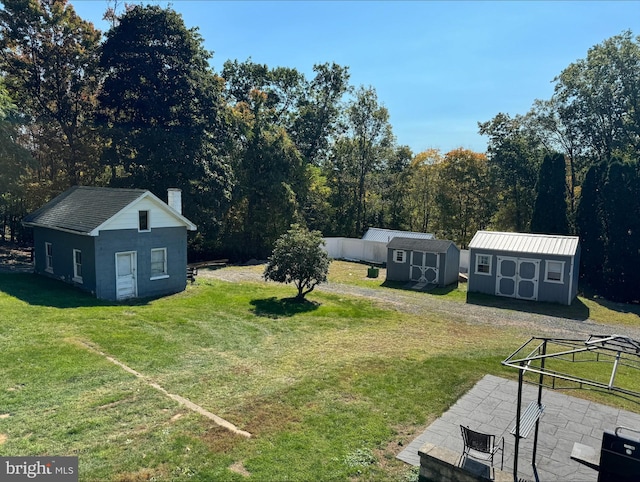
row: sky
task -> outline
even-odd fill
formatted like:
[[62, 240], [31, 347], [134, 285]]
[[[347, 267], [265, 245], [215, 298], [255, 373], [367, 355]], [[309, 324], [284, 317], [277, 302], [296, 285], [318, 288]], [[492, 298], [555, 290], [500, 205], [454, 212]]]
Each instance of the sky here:
[[[491, 120], [497, 113], [525, 114], [537, 99], [548, 99], [553, 95], [554, 78], [573, 62], [585, 58], [590, 47], [626, 30], [640, 36], [640, 1], [365, 1], [305, 1], [301, 0], [269, 1], [174, 0], [149, 2], [165, 7], [169, 5], [182, 15], [187, 27], [197, 27], [207, 50], [215, 52], [209, 64], [220, 74], [226, 60], [251, 61], [269, 66], [296, 68], [311, 80], [314, 64], [332, 62], [349, 67], [351, 86], [373, 86], [380, 102], [388, 109], [397, 144], [409, 146], [415, 154], [436, 147], [444, 153], [459, 147], [484, 153], [488, 139], [479, 135], [477, 123]], [[110, 27], [101, 17], [108, 5], [107, 0], [69, 0], [78, 14], [104, 32]]]

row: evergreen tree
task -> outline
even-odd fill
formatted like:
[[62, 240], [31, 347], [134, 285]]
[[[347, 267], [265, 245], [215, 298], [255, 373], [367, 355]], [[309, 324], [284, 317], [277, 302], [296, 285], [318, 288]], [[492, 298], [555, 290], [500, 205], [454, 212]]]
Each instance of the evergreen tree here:
[[604, 223], [606, 227], [606, 251], [602, 283], [603, 292], [607, 298], [617, 301], [628, 302], [640, 299], [640, 288], [638, 272], [640, 268], [640, 204], [637, 197], [639, 179], [636, 164], [614, 162], [609, 167], [606, 181], [602, 187], [602, 194], [604, 210]]
[[585, 282], [593, 287], [597, 287], [601, 282], [605, 255], [605, 245], [606, 233], [603, 221], [605, 213], [600, 188], [604, 182], [607, 164], [601, 163], [592, 166], [588, 171], [582, 186], [580, 201], [577, 210], [576, 222], [581, 245], [581, 277]]
[[567, 215], [566, 188], [566, 167], [564, 155], [558, 153], [545, 156], [541, 166], [537, 186], [537, 193], [531, 223], [531, 233], [569, 235]]

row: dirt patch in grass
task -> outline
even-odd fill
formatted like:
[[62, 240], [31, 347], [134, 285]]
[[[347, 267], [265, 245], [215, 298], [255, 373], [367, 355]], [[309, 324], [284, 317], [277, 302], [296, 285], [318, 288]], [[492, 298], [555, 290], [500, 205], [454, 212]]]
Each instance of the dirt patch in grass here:
[[140, 482], [145, 481], [156, 480], [161, 474], [157, 470], [153, 470], [144, 468], [134, 473], [121, 474], [114, 480], [117, 482]]
[[249, 429], [254, 436], [258, 436], [275, 431], [283, 431], [289, 424], [299, 423], [301, 420], [292, 409], [291, 406], [277, 402], [261, 402], [257, 401], [244, 406], [243, 405], [242, 412], [247, 415], [246, 421], [243, 425]]
[[8, 439], [8, 436], [5, 434], [1, 434], [0, 432], [0, 445], [4, 444]]
[[232, 434], [227, 430], [216, 425], [211, 425], [201, 438], [204, 442], [213, 452], [226, 454], [235, 449], [238, 443], [242, 441], [242, 438]]
[[229, 467], [229, 471], [230, 470], [245, 477], [249, 477], [251, 476], [250, 472], [248, 472], [241, 461], [238, 461]]

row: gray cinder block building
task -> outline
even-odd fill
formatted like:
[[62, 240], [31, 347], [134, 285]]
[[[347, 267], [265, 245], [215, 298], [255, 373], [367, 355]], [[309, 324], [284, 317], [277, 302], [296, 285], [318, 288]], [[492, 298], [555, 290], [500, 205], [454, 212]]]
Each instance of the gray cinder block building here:
[[180, 189], [169, 189], [168, 204], [147, 190], [76, 186], [61, 194], [23, 219], [23, 224], [34, 229], [35, 273], [65, 281], [93, 294], [99, 299], [114, 300], [165, 295], [181, 291], [186, 288], [187, 232], [196, 230], [196, 226], [182, 215]]

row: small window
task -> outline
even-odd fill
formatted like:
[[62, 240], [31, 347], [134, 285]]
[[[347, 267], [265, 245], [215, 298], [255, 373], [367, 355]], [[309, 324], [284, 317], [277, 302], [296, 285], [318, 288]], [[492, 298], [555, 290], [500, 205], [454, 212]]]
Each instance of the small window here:
[[142, 211], [139, 211], [139, 231], [148, 231], [150, 230], [149, 223], [149, 211], [144, 210], [144, 211], [140, 210]]
[[476, 259], [475, 274], [491, 275], [491, 255], [481, 254], [476, 254]]
[[48, 242], [45, 242], [45, 270], [49, 272], [53, 272], [53, 257], [52, 244]]
[[168, 276], [167, 269], [167, 255], [166, 248], [161, 248], [157, 249], [151, 249], [151, 279], [156, 279], [163, 278]]
[[74, 272], [73, 281], [81, 283], [83, 282], [82, 275], [82, 254], [80, 250], [74, 249], [73, 252]]
[[563, 283], [564, 271], [564, 262], [560, 261], [546, 261], [545, 276], [545, 281], [552, 283]]
[[393, 258], [394, 262], [400, 263], [404, 263], [406, 260], [406, 252], [403, 250], [394, 250], [393, 254]]

